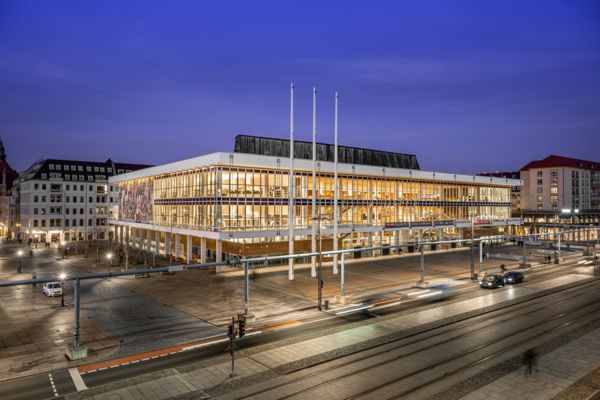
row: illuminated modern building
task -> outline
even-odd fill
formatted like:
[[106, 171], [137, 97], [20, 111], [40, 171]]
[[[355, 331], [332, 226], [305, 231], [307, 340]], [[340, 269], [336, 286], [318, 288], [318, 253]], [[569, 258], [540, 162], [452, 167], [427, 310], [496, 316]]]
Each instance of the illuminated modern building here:
[[[313, 191], [313, 169], [311, 143], [296, 141], [294, 146], [293, 237], [289, 235], [290, 212], [289, 179], [290, 172], [289, 141], [238, 135], [234, 153], [215, 153], [111, 177], [110, 182], [119, 192], [119, 203], [110, 222], [115, 225], [119, 240], [159, 254], [173, 255], [186, 261], [215, 259], [221, 260], [224, 255], [252, 256], [286, 254], [292, 247], [296, 253], [309, 252], [314, 248], [312, 224], [320, 225], [322, 249], [333, 248], [335, 227], [338, 233], [338, 248], [350, 249], [368, 246], [380, 246], [414, 242], [420, 239], [431, 241], [470, 235], [473, 224], [481, 235], [498, 233], [520, 223], [519, 219], [511, 219], [511, 187], [520, 184], [520, 180], [421, 171], [415, 156], [339, 146], [337, 211], [339, 216], [336, 227], [334, 202], [335, 194], [333, 145], [317, 144], [316, 183]], [[316, 220], [312, 217], [314, 197]]]

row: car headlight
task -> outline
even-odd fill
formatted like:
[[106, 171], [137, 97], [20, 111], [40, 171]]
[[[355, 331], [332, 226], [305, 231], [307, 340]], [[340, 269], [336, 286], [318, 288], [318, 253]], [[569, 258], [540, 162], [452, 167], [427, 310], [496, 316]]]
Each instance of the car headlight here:
[[480, 286], [483, 282], [484, 281], [479, 281]]

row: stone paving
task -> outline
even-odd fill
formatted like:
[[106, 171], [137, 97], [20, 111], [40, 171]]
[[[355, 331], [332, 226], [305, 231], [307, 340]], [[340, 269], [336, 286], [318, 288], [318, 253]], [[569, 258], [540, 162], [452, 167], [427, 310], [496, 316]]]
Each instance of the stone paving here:
[[[215, 274], [208, 271], [188, 271], [169, 276], [153, 275], [151, 279], [116, 278], [82, 284], [82, 341], [89, 347], [92, 357], [85, 361], [90, 362], [99, 357], [113, 357], [185, 342], [221, 332], [232, 316], [243, 310], [243, 277], [238, 269], [231, 269], [225, 274]], [[73, 325], [72, 308], [59, 309], [60, 298], [49, 299], [41, 294], [41, 288], [19, 287], [0, 289], [0, 317], [9, 322], [0, 326], [0, 379], [31, 374], [70, 364], [62, 356], [66, 342], [72, 339]], [[308, 318], [317, 315], [315, 278], [311, 278], [308, 265], [297, 265], [296, 281], [288, 281], [285, 267], [273, 267], [257, 270], [250, 283], [250, 304], [259, 324], [276, 324], [290, 320]], [[417, 278], [419, 255], [402, 254], [402, 256], [382, 257], [346, 261], [346, 293], [359, 298], [382, 292], [394, 296], [399, 289], [413, 286]], [[48, 275], [62, 270], [71, 274], [79, 272], [103, 272], [107, 269], [106, 261], [95, 262], [95, 250], [90, 247], [89, 258], [83, 258], [81, 246], [78, 255], [69, 254], [63, 261], [57, 248], [33, 248], [34, 256], [29, 258], [27, 247], [3, 243], [0, 246], [0, 280], [26, 279], [35, 271], [39, 275]], [[469, 251], [454, 249], [447, 252], [435, 251], [426, 253], [426, 279], [432, 281], [442, 278], [465, 280], [468, 274]], [[340, 290], [340, 276], [332, 274], [330, 264], [323, 267], [324, 298], [333, 298]], [[23, 274], [15, 275], [17, 263], [15, 255], [17, 247], [25, 248], [26, 253], [23, 259]], [[486, 270], [497, 270], [501, 260], [485, 260]], [[67, 304], [72, 305], [72, 289], [68, 287], [66, 291]], [[32, 344], [36, 346], [38, 358], [30, 354]], [[497, 251], [520, 251], [516, 248], [508, 247]], [[89, 295], [98, 294], [97, 298]]]
[[[66, 345], [73, 340], [73, 325], [72, 288], [66, 288], [65, 302], [66, 307], [60, 307], [61, 297], [49, 298], [42, 293], [42, 289], [40, 285], [36, 287], [26, 286], [0, 288], [0, 363], [0, 379], [4, 380], [48, 371], [50, 369], [67, 367], [80, 364], [76, 362], [69, 362], [64, 356]], [[34, 249], [35, 256], [31, 258], [26, 251], [22, 261], [23, 273], [19, 275], [15, 274], [16, 265], [14, 258], [17, 246], [4, 243], [0, 246], [0, 280], [25, 279], [30, 278], [33, 271], [42, 272], [47, 275], [61, 267], [68, 272], [68, 267], [61, 265], [56, 259], [56, 249]], [[89, 359], [97, 359], [112, 353], [118, 346], [118, 342], [108, 334], [97, 324], [83, 315], [81, 319], [82, 340], [88, 347]], [[45, 257], [38, 256], [43, 250]]]
[[532, 374], [528, 376], [525, 366], [463, 397], [462, 400], [497, 400], [508, 399], [539, 400], [552, 399], [590, 372], [600, 367], [600, 329], [597, 329], [539, 358], [537, 367]]
[[[116, 278], [112, 280], [148, 297], [216, 325], [226, 325], [233, 314], [243, 311], [243, 273], [238, 269], [229, 268], [225, 274], [216, 274], [206, 271], [190, 271], [170, 276], [153, 276], [151, 284], [142, 279]], [[317, 295], [315, 278], [310, 277], [310, 265], [297, 264], [294, 282], [287, 279], [287, 267], [256, 268], [256, 273], [252, 272], [249, 292], [251, 312], [256, 315], [258, 323], [275, 320], [274, 316], [279, 316], [283, 319], [309, 317], [316, 314], [316, 299]], [[399, 256], [362, 258], [346, 260], [345, 277], [345, 293], [355, 299], [367, 298], [375, 294], [387, 294], [395, 296], [398, 289], [413, 287], [418, 279], [419, 256], [412, 253]], [[426, 253], [425, 280], [432, 281], [438, 279], [456, 279], [468, 282], [470, 254], [466, 249], [454, 249], [447, 252], [435, 251]], [[332, 299], [340, 293], [340, 276], [332, 273], [331, 262], [323, 265], [324, 299]], [[510, 262], [498, 259], [485, 259], [486, 271], [499, 271], [500, 264]], [[514, 251], [513, 247], [503, 248], [494, 248], [494, 251]]]
[[[535, 289], [522, 286], [503, 291], [493, 292], [475, 299], [457, 302], [409, 314], [385, 318], [380, 321], [366, 324], [336, 332], [323, 334], [317, 337], [285, 345], [263, 346], [241, 352], [236, 362], [236, 370], [238, 374], [233, 380], [229, 378], [229, 362], [220, 357], [216, 365], [204, 365], [177, 372], [178, 379], [172, 376], [166, 377], [164, 382], [153, 379], [143, 383], [137, 383], [129, 387], [112, 390], [105, 388], [97, 388], [87, 393], [81, 392], [67, 398], [128, 399], [132, 397], [143, 399], [163, 399], [182, 394], [182, 386], [178, 387], [178, 393], [156, 389], [182, 378], [193, 387], [185, 386], [187, 392], [194, 398], [199, 398], [211, 388], [245, 378], [250, 378], [256, 374], [273, 374], [288, 372], [285, 367], [295, 365], [290, 371], [297, 370], [298, 362], [317, 357], [325, 361], [327, 352], [338, 352], [342, 349], [365, 343], [390, 334], [395, 333], [460, 315], [466, 312], [484, 308], [531, 294], [538, 291], [590, 279], [587, 275], [571, 275], [549, 280], [541, 284], [535, 284]], [[254, 383], [251, 378], [247, 383]]]

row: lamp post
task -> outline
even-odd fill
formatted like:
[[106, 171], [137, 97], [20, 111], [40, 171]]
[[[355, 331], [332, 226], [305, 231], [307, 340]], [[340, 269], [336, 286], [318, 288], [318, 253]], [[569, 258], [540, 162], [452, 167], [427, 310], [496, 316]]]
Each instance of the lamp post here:
[[65, 289], [64, 286], [64, 282], [67, 276], [65, 273], [61, 273], [59, 274], [59, 278], [61, 285], [61, 307], [64, 307], [64, 293]]
[[108, 272], [110, 272], [112, 264], [112, 253], [109, 252], [106, 256], [108, 269]]
[[62, 259], [66, 258], [65, 257], [65, 248], [66, 242], [61, 240], [60, 245], [62, 249]]
[[17, 253], [18, 258], [18, 262], [17, 273], [20, 274], [22, 270], [22, 264], [23, 250], [18, 250]]

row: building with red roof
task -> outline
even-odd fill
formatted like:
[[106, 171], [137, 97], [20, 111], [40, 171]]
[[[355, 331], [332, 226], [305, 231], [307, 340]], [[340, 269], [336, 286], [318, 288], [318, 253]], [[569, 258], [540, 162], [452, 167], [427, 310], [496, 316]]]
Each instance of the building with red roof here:
[[522, 204], [524, 210], [539, 210], [550, 211], [569, 210], [581, 212], [587, 211], [600, 210], [600, 162], [591, 161], [556, 155], [551, 155], [543, 159], [530, 162], [520, 170], [520, 176], [524, 183], [522, 193]]

